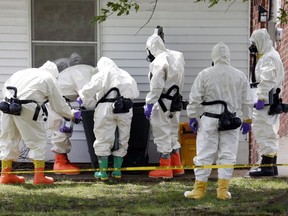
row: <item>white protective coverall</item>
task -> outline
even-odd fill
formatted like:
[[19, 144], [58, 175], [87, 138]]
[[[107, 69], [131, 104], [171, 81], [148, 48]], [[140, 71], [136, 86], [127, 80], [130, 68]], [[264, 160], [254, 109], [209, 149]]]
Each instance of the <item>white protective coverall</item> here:
[[[242, 118], [242, 120], [251, 119], [252, 115], [253, 100], [248, 80], [243, 72], [235, 68], [230, 65], [230, 55], [228, 47], [222, 42], [220, 42], [212, 49], [212, 60], [215, 64], [215, 66], [207, 68], [200, 72], [193, 83], [189, 97], [189, 104], [187, 107], [187, 113], [189, 118], [198, 118], [205, 112], [220, 114], [224, 111], [224, 106], [221, 104], [207, 106], [203, 106], [200, 104], [204, 101], [208, 102], [218, 100], [222, 100], [227, 103], [228, 109], [232, 113], [236, 112], [236, 116]], [[197, 155], [194, 159], [194, 165], [209, 165], [213, 164], [216, 154], [218, 154], [218, 159], [217, 164], [235, 164], [237, 155], [239, 136], [239, 129], [223, 131], [218, 131], [218, 119], [216, 118], [208, 117], [203, 115], [200, 120], [197, 134], [196, 145]], [[196, 181], [207, 182], [212, 169], [195, 169]], [[233, 172], [233, 168], [218, 168], [218, 179], [231, 179]]]
[[[127, 113], [123, 113], [113, 114], [113, 103], [109, 102], [99, 103], [95, 109], [96, 102], [100, 100], [111, 88], [116, 87], [119, 89], [121, 95], [125, 98], [135, 99], [139, 96], [139, 92], [136, 81], [132, 78], [130, 74], [119, 68], [117, 66], [112, 60], [106, 57], [101, 57], [97, 64], [98, 73], [92, 76], [91, 81], [87, 84], [79, 91], [79, 95], [83, 101], [84, 108], [95, 108], [94, 117], [94, 132], [96, 139], [93, 145], [96, 156], [107, 156], [111, 155], [118, 157], [124, 157], [127, 153], [132, 118], [133, 114], [132, 109]], [[116, 127], [119, 127], [119, 149], [111, 152], [114, 144]], [[108, 98], [115, 98], [117, 92], [113, 91], [108, 95]], [[94, 106], [91, 107], [91, 99], [94, 99]]]
[[146, 48], [150, 50], [151, 54], [155, 57], [154, 61], [149, 66], [149, 71], [148, 78], [150, 81], [150, 90], [146, 97], [146, 104], [154, 104], [151, 115], [150, 125], [151, 125], [155, 143], [157, 147], [157, 152], [158, 152], [164, 155], [169, 154], [174, 150], [179, 149], [180, 145], [178, 141], [178, 132], [180, 112], [172, 112], [173, 117], [169, 118], [171, 102], [172, 101], [164, 98], [162, 100], [168, 110], [165, 114], [157, 101], [163, 92], [164, 95], [172, 85], [178, 85], [180, 94], [181, 94], [184, 83], [184, 67], [185, 63], [183, 55], [181, 52], [166, 49], [163, 41], [157, 34], [153, 34], [147, 39]]
[[[42, 116], [42, 109], [40, 112], [36, 122], [32, 119], [35, 111], [36, 103], [22, 104], [22, 111], [20, 116], [2, 113], [1, 120], [0, 151], [1, 160], [17, 160], [19, 156], [19, 143], [20, 139], [23, 139], [27, 147], [30, 149], [28, 157], [35, 160], [45, 160], [47, 144], [47, 138], [45, 126]], [[16, 87], [18, 91], [17, 94], [19, 100], [34, 100], [40, 105], [41, 105], [48, 100], [52, 109], [60, 115], [69, 119], [73, 118], [70, 107], [69, 107], [59, 91], [56, 84], [56, 79], [58, 75], [58, 71], [57, 66], [48, 60], [44, 65], [39, 68], [34, 68], [22, 70], [15, 73], [5, 82], [2, 91], [3, 97], [11, 98], [13, 95], [13, 91], [5, 89], [8, 86], [12, 86]]]
[[[255, 70], [256, 82], [260, 82], [259, 83], [256, 90], [257, 95], [253, 97], [255, 102], [259, 99], [264, 99], [266, 104], [269, 101], [268, 94], [271, 89], [281, 88], [284, 77], [284, 68], [279, 54], [272, 45], [272, 42], [268, 33], [266, 29], [256, 29], [252, 34], [250, 38], [250, 42], [255, 43], [258, 51], [258, 58]], [[278, 153], [279, 147], [279, 134], [278, 136], [279, 126], [280, 122], [279, 121], [280, 115], [268, 115], [269, 106], [265, 106], [264, 109], [260, 110], [253, 109], [253, 114], [252, 127], [255, 138], [258, 144], [259, 144], [258, 153], [259, 156], [264, 155], [274, 155]]]
[[[96, 73], [97, 69], [89, 65], [79, 64], [80, 65], [75, 65], [67, 68], [62, 71], [58, 76], [57, 83], [63, 96], [64, 96], [71, 102], [75, 102], [78, 96], [79, 96], [78, 92], [82, 89], [84, 85], [90, 81], [92, 76]], [[69, 153], [71, 150], [71, 143], [69, 139], [72, 135], [72, 133], [64, 133], [59, 130], [64, 120], [62, 116], [53, 111], [48, 102], [47, 108], [49, 115], [47, 122], [47, 129], [51, 130], [53, 134], [52, 133], [51, 141], [53, 145], [51, 151], [58, 153]]]

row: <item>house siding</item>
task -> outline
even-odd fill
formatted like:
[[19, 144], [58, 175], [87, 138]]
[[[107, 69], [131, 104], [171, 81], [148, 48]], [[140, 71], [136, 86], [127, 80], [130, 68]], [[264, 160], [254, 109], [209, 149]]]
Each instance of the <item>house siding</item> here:
[[18, 70], [30, 67], [31, 63], [30, 50], [30, 27], [29, 2], [28, 0], [1, 0], [0, 3], [0, 90], [2, 90], [3, 84], [11, 74]]

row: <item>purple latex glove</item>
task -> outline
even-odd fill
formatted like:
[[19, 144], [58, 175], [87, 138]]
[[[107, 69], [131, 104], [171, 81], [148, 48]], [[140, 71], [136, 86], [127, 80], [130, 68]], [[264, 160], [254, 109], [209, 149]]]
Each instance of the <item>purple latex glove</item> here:
[[150, 119], [152, 111], [153, 105], [155, 104], [146, 104], [144, 107], [144, 113], [147, 119]]
[[76, 100], [79, 105], [79, 106], [83, 105], [83, 102], [81, 98], [79, 97], [78, 96], [77, 100]]
[[82, 119], [81, 116], [81, 111], [79, 110], [72, 110], [73, 114], [73, 119], [76, 124], [78, 124], [81, 120]]
[[195, 118], [190, 118], [189, 121], [189, 126], [193, 133], [196, 134], [197, 133], [198, 125], [198, 120]]
[[71, 133], [72, 131], [70, 127], [64, 126], [60, 128], [60, 132], [65, 133]]
[[63, 123], [60, 128], [60, 132], [65, 133], [72, 133], [73, 129], [73, 123], [70, 119], [69, 121], [64, 119]]
[[251, 129], [251, 125], [252, 124], [248, 123], [243, 122], [241, 126], [240, 131], [242, 131], [243, 136], [244, 135], [248, 133]]
[[258, 100], [256, 104], [254, 104], [254, 107], [258, 110], [260, 110], [264, 108], [265, 104], [264, 100]]

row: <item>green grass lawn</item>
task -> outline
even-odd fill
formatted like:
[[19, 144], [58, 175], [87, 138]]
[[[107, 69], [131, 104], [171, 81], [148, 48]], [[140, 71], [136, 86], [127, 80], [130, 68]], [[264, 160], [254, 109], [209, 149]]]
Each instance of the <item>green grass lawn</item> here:
[[0, 215], [82, 215], [143, 215], [288, 215], [288, 178], [267, 178], [255, 179], [249, 178], [235, 177], [231, 180], [230, 191], [232, 195], [232, 200], [226, 201], [221, 201], [216, 199], [216, 180], [209, 180], [207, 188], [207, 196], [202, 200], [194, 200], [188, 199], [183, 196], [184, 191], [192, 189], [194, 180], [180, 179], [147, 181], [135, 180], [110, 180], [107, 182], [96, 181], [89, 182], [65, 180], [59, 180], [53, 185], [49, 185], [33, 186], [31, 179], [22, 185], [0, 185]]

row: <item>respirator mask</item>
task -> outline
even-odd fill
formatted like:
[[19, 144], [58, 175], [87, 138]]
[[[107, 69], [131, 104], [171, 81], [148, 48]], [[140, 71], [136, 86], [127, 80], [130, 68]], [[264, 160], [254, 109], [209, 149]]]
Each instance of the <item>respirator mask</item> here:
[[131, 99], [127, 98], [125, 98], [122, 96], [118, 96], [112, 106], [113, 106], [113, 113], [125, 113], [129, 112], [129, 110], [133, 107], [133, 103]]
[[281, 99], [279, 95], [280, 95], [281, 89], [279, 88], [278, 87], [274, 93], [274, 89], [270, 90], [269, 95], [269, 102], [270, 106], [268, 111], [268, 115], [275, 115], [279, 114], [286, 113], [288, 112], [288, 104], [283, 103], [282, 98]]
[[8, 114], [17, 115], [19, 116], [21, 113], [22, 107], [21, 103], [19, 99], [17, 99], [17, 89], [16, 87], [8, 86], [7, 87], [8, 90], [13, 90], [14, 92], [14, 93], [13, 97], [9, 99], [7, 98], [5, 98], [5, 101], [0, 102], [0, 110], [4, 113]]
[[240, 118], [236, 117], [235, 116], [235, 115], [227, 110], [225, 110], [221, 115], [220, 119], [219, 117], [218, 130], [221, 131], [232, 130], [236, 129], [241, 126], [242, 123]]
[[155, 58], [151, 53], [149, 49], [147, 49], [147, 56], [146, 60], [149, 62], [153, 62], [153, 61]]
[[211, 101], [207, 102], [205, 101], [200, 104], [205, 105], [211, 105], [220, 104], [224, 105], [224, 111], [220, 114], [208, 113], [204, 112], [203, 115], [209, 116], [214, 118], [218, 118], [219, 119], [218, 124], [218, 131], [234, 130], [241, 126], [242, 122], [240, 118], [238, 117], [236, 117], [236, 113], [233, 113], [228, 110], [227, 104], [225, 101], [219, 100], [214, 100], [216, 101]]
[[249, 47], [249, 51], [252, 53], [257, 53], [258, 51], [256, 46], [254, 42], [253, 41]]

